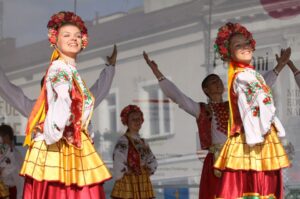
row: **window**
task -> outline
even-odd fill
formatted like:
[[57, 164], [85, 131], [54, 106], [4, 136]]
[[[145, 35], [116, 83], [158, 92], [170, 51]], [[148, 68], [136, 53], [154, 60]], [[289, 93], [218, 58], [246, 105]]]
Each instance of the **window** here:
[[153, 83], [148, 83], [141, 86], [140, 93], [141, 98], [138, 100], [136, 100], [140, 105], [144, 113], [144, 117], [145, 121], [142, 129], [142, 133], [145, 138], [152, 138], [163, 137], [171, 135], [171, 110], [170, 108], [171, 104], [169, 99], [164, 95], [156, 81]]
[[116, 141], [119, 137], [120, 135], [118, 132], [119, 128], [118, 115], [118, 104], [117, 106], [118, 98], [118, 94], [116, 89], [112, 89], [111, 91], [101, 103], [100, 102], [99, 108], [97, 112], [97, 116], [95, 113], [94, 118], [93, 118], [95, 122], [93, 124], [95, 135], [93, 139], [94, 141], [96, 150], [102, 154], [102, 158], [106, 161], [111, 161], [112, 157], [112, 152]]
[[100, 118], [99, 118], [101, 122], [99, 131], [100, 130], [102, 132], [116, 132], [118, 129], [118, 125], [117, 118], [118, 120], [117, 111], [117, 97], [116, 92], [111, 92], [111, 93], [107, 95], [107, 96], [101, 103], [99, 112]]
[[107, 101], [108, 115], [109, 121], [109, 125], [108, 125], [110, 130], [112, 131], [116, 131], [117, 129], [117, 123], [116, 116], [117, 118], [116, 107], [116, 97], [115, 93], [112, 93], [108, 95], [105, 100]]

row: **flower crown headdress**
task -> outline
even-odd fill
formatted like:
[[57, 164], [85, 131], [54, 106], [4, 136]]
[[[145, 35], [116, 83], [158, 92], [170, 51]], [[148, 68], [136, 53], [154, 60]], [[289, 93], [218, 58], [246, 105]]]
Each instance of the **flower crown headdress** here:
[[127, 106], [122, 110], [120, 115], [122, 123], [125, 125], [129, 124], [128, 123], [128, 118], [130, 113], [137, 112], [141, 113], [142, 117], [142, 122], [144, 121], [143, 114], [143, 113], [140, 108], [136, 105], [129, 105]]
[[245, 27], [238, 23], [234, 23], [228, 22], [223, 26], [219, 28], [216, 40], [214, 45], [215, 51], [216, 52], [220, 55], [220, 58], [224, 61], [226, 61], [230, 59], [229, 42], [229, 41], [233, 35], [237, 34], [241, 34], [245, 36], [250, 42], [251, 47], [255, 50], [255, 47], [256, 43], [252, 36], [252, 35]]
[[88, 44], [88, 32], [84, 22], [80, 17], [72, 12], [65, 11], [61, 11], [51, 16], [51, 18], [48, 23], [47, 25], [48, 31], [48, 39], [51, 45], [55, 45], [57, 41], [57, 37], [59, 28], [67, 24], [72, 24], [76, 26], [80, 29], [82, 36], [82, 48], [86, 48]]

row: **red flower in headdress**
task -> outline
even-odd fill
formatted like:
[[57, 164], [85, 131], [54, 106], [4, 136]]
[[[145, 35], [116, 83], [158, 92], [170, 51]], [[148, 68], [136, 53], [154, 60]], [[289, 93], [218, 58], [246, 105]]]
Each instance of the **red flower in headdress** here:
[[122, 110], [120, 115], [122, 123], [125, 125], [127, 125], [128, 121], [128, 116], [129, 118], [130, 113], [137, 112], [141, 113], [142, 118], [142, 122], [144, 121], [143, 114], [143, 113], [139, 107], [135, 105], [129, 105], [127, 106]]
[[226, 23], [224, 26], [220, 27], [216, 38], [214, 48], [215, 46], [215, 51], [219, 54], [221, 59], [225, 61], [229, 59], [230, 58], [229, 47], [229, 41], [232, 36], [233, 35], [239, 33], [239, 34], [243, 34], [246, 38], [250, 40], [250, 44], [254, 51], [256, 43], [252, 36], [252, 35], [245, 27], [238, 23], [233, 24], [235, 23], [228, 22], [230, 23]]
[[47, 25], [48, 31], [48, 38], [51, 45], [55, 45], [57, 40], [58, 29], [62, 26], [66, 24], [72, 24], [76, 26], [80, 29], [82, 36], [82, 48], [85, 48], [88, 44], [88, 34], [87, 29], [85, 25], [83, 20], [78, 16], [72, 12], [62, 11], [61, 12], [54, 14], [49, 21]]

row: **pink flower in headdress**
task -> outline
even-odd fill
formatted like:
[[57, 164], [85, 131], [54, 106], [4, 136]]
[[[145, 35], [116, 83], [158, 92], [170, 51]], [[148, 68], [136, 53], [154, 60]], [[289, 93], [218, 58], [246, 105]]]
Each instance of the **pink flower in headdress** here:
[[88, 44], [88, 39], [87, 34], [83, 34], [85, 35], [82, 35], [82, 48], [86, 48], [86, 47]]
[[57, 40], [57, 34], [58, 34], [57, 30], [53, 29], [49, 29], [48, 32], [48, 39], [51, 45], [55, 45]]
[[64, 18], [64, 13], [59, 13], [57, 16], [58, 19], [63, 20]]
[[222, 46], [220, 46], [219, 51], [221, 54], [227, 54], [228, 53], [228, 49], [226, 47]]

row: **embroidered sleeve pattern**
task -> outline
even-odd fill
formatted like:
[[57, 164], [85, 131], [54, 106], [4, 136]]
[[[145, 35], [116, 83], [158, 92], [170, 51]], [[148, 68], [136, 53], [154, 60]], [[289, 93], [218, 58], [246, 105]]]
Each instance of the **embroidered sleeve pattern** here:
[[73, 76], [75, 80], [79, 83], [79, 85], [84, 95], [84, 99], [85, 107], [88, 109], [90, 109], [92, 105], [92, 101], [93, 101], [91, 94], [88, 90], [88, 89], [85, 84], [83, 80], [81, 78], [77, 70], [72, 69]]
[[271, 91], [260, 74], [253, 70], [245, 70], [245, 71], [238, 73], [234, 82], [234, 90], [238, 97], [238, 104], [240, 115], [242, 120], [245, 133], [246, 139], [247, 144], [251, 145], [263, 142], [264, 138], [263, 136], [268, 132], [271, 127], [271, 125], [274, 121], [275, 115], [275, 108], [273, 103], [273, 99]]
[[267, 85], [266, 86], [265, 82], [260, 74], [256, 72], [252, 71], [251, 72], [256, 78], [257, 79], [253, 79], [251, 82], [247, 83], [247, 85], [244, 90], [244, 95], [245, 93], [247, 103], [248, 103], [251, 108], [250, 108], [252, 111], [252, 115], [255, 117], [260, 117], [260, 109], [258, 105], [255, 104], [257, 104], [258, 96], [261, 95], [262, 102], [266, 105], [272, 105], [273, 100], [272, 99], [272, 95], [271, 91]]
[[47, 145], [53, 144], [61, 139], [66, 126], [69, 125], [69, 121], [71, 114], [71, 105], [72, 101], [70, 97], [70, 93], [72, 86], [72, 74], [70, 68], [63, 62], [59, 60], [54, 61], [48, 72], [46, 79], [47, 92], [48, 104], [48, 109], [44, 124], [44, 134], [43, 132], [44, 139]]
[[62, 65], [64, 64], [59, 65], [57, 64], [53, 66], [52, 67], [49, 72], [48, 77], [48, 81], [50, 81], [53, 88], [54, 88], [62, 84], [68, 84], [71, 89], [72, 83], [72, 75], [70, 70], [68, 70], [67, 66]]
[[124, 174], [128, 171], [127, 164], [128, 143], [128, 141], [126, 137], [124, 136], [122, 136], [118, 141], [116, 145], [115, 146], [113, 153], [113, 171], [115, 179], [118, 180], [122, 178]]

